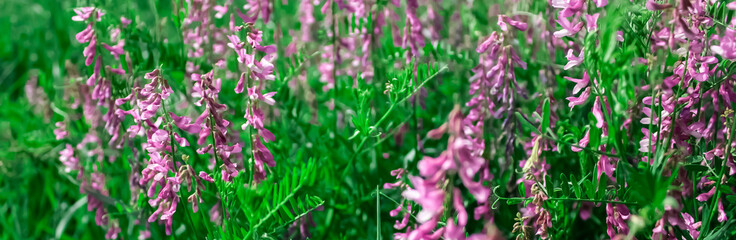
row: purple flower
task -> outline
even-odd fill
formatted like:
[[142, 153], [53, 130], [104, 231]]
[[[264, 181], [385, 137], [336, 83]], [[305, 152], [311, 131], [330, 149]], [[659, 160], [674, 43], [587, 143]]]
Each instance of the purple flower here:
[[[401, 222], [397, 220], [393, 226], [395, 229], [399, 230], [404, 228], [407, 226], [411, 212], [411, 205], [407, 205], [406, 212], [402, 218]], [[392, 216], [396, 216], [401, 210], [402, 209], [402, 205], [401, 204], [398, 208], [391, 211]]]
[[694, 218], [689, 214], [687, 213], [681, 213], [684, 221], [683, 223], [685, 226], [685, 231], [686, 229], [689, 233], [692, 239], [698, 239], [700, 233], [698, 229], [701, 225], [701, 221], [695, 222]]
[[[231, 43], [227, 44], [238, 53], [240, 62], [245, 64], [249, 69], [248, 73], [243, 72], [235, 88], [235, 93], [242, 93], [247, 86], [248, 102], [245, 112], [246, 123], [240, 127], [244, 130], [254, 128], [257, 132], [252, 134], [251, 141], [254, 169], [253, 178], [257, 183], [265, 179], [266, 174], [265, 165], [273, 168], [276, 164], [270, 151], [263, 143], [261, 138], [266, 141], [275, 141], [275, 136], [268, 130], [264, 126], [265, 115], [259, 106], [261, 102], [271, 105], [275, 104], [274, 96], [277, 92], [270, 92], [262, 95], [261, 91], [265, 85], [267, 80], [274, 80], [275, 76], [273, 75], [274, 67], [271, 63], [276, 55], [270, 54], [276, 51], [274, 46], [261, 47], [261, 39], [262, 32], [257, 31], [257, 34], [250, 34], [254, 31], [250, 32], [247, 41], [252, 49], [261, 51], [268, 54], [256, 62], [254, 55], [246, 54], [244, 47], [245, 43], [241, 42], [239, 38], [233, 35], [229, 36]], [[256, 81], [248, 81], [251, 79]]]
[[584, 74], [582, 79], [577, 79], [569, 77], [565, 77], [565, 79], [569, 80], [576, 83], [576, 84], [573, 90], [573, 94], [576, 94], [585, 87], [585, 90], [577, 97], [568, 97], [567, 100], [571, 102], [567, 105], [571, 108], [575, 107], [574, 106], [583, 104], [587, 100], [590, 95], [591, 90], [589, 86], [590, 80], [587, 71]]
[[63, 122], [56, 122], [55, 125], [57, 128], [53, 130], [55, 137], [56, 135], [56, 140], [60, 140], [65, 138], [68, 137], [68, 132], [66, 129], [66, 124]]
[[440, 189], [437, 188], [436, 184], [431, 181], [428, 181], [420, 177], [414, 176], [410, 176], [409, 178], [413, 186], [414, 187], [406, 190], [401, 194], [408, 200], [412, 200], [422, 206], [422, 209], [416, 218], [421, 224], [428, 221], [435, 216], [442, 213], [444, 201], [444, 192]]
[[243, 6], [243, 9], [248, 9], [247, 13], [242, 13], [239, 8], [236, 10], [239, 17], [245, 22], [250, 23], [254, 23], [258, 18], [260, 16], [264, 22], [268, 22], [270, 18], [270, 15], [273, 10], [272, 2], [267, 0], [248, 0], [246, 5]]
[[182, 116], [181, 117], [172, 112], [169, 112], [170, 116], [174, 123], [177, 127], [178, 128], [191, 134], [195, 134], [200, 132], [201, 127], [198, 125], [194, 123], [192, 123], [192, 119], [188, 117]]
[[123, 16], [121, 16], [120, 19], [121, 23], [123, 28], [125, 28], [131, 23], [133, 22], [131, 20], [126, 18]]
[[72, 171], [73, 170], [78, 170], [79, 168], [79, 160], [74, 155], [74, 150], [70, 144], [66, 144], [66, 148], [59, 152], [59, 159], [65, 166], [65, 170], [67, 173]]
[[229, 8], [228, 4], [224, 4], [226, 5], [216, 5], [212, 8], [215, 12], [215, 18], [219, 19], [223, 18], [226, 13], [228, 12], [228, 8]]
[[[597, 23], [600, 13], [596, 13], [592, 15], [585, 14], [586, 24], [586, 28], [588, 32], [596, 31], [598, 28]], [[581, 53], [582, 55], [582, 50]]]
[[105, 15], [105, 12], [99, 9], [92, 7], [80, 7], [82, 8], [78, 8], [74, 9], [74, 11], [77, 15], [73, 16], [72, 19], [74, 21], [85, 21], [89, 19], [90, 17], [95, 16], [95, 21], [100, 21], [102, 16]]
[[[611, 182], [616, 182], [616, 178], [613, 175], [614, 170], [615, 172], [617, 161], [618, 163], [618, 159], [604, 155], [602, 155], [596, 165], [598, 170], [597, 175], [598, 180], [600, 180], [600, 178], [604, 172]], [[604, 145], [599, 146], [599, 151], [606, 152], [606, 149]], [[615, 153], [615, 151], [611, 152]]]
[[301, 26], [301, 34], [302, 32], [301, 41], [304, 43], [312, 41], [312, 32], [311, 27], [316, 21], [314, 15], [314, 8], [313, 1], [307, 0], [301, 1], [300, 10], [300, 17], [299, 19], [301, 23], [300, 28]]
[[455, 209], [457, 216], [458, 225], [457, 226], [462, 228], [463, 227], [467, 224], [468, 216], [465, 208], [464, 205], [461, 191], [457, 188], [453, 188], [453, 208]]
[[526, 23], [521, 21], [517, 21], [512, 19], [507, 16], [503, 15], [499, 15], [498, 17], [498, 21], [497, 23], [504, 32], [507, 32], [508, 30], [507, 24], [512, 26], [521, 31], [526, 31], [527, 27]]
[[383, 187], [385, 188], [383, 189], [392, 189], [397, 187], [404, 186], [403, 182], [401, 180], [404, 174], [405, 174], [405, 170], [402, 168], [397, 168], [399, 169], [392, 170], [391, 173], [392, 176], [395, 176], [398, 181], [395, 183], [385, 183]]
[[108, 239], [117, 239], [118, 235], [121, 231], [121, 229], [116, 222], [116, 224], [115, 224], [109, 228], [105, 235], [105, 238]]
[[722, 198], [719, 198], [717, 203], [717, 207], [718, 215], [717, 220], [720, 222], [724, 222], [728, 219], [726, 213], [724, 209], [723, 204]]
[[[233, 145], [228, 144], [230, 141], [227, 135], [230, 122], [224, 119], [222, 114], [228, 107], [222, 104], [217, 101], [220, 90], [221, 80], [213, 77], [213, 70], [203, 75], [193, 74], [192, 78], [195, 82], [192, 96], [201, 98], [194, 104], [200, 106], [205, 106], [205, 109], [195, 121], [194, 124], [199, 125], [201, 129], [197, 143], [200, 147], [197, 151], [198, 154], [212, 153], [212, 156], [222, 161], [222, 164], [219, 166], [222, 173], [222, 179], [225, 181], [231, 181], [233, 177], [237, 176], [239, 171], [237, 167], [231, 160], [231, 156], [235, 155], [239, 157], [242, 149], [240, 143], [236, 143]], [[212, 136], [212, 144], [205, 145], [208, 137]]]
[[604, 125], [605, 121], [603, 115], [603, 113], [601, 109], [601, 103], [600, 105], [601, 100], [600, 97], [596, 97], [594, 103], [592, 111], [593, 116], [594, 116], [597, 121], [596, 126], [597, 128], [602, 129]]
[[656, 0], [647, 0], [646, 4], [645, 5], [648, 10], [653, 11], [658, 11], [667, 9], [673, 6], [670, 4], [665, 4], [657, 3]]
[[115, 59], [119, 59], [119, 55], [123, 55], [124, 54], [124, 50], [123, 48], [125, 44], [125, 41], [121, 40], [115, 45], [111, 46], [105, 43], [102, 44], [102, 46], [112, 54]]
[[419, 48], [424, 47], [425, 42], [424, 37], [422, 34], [422, 27], [421, 22], [417, 14], [418, 4], [417, 0], [406, 0], [406, 16], [407, 16], [402, 43], [403, 48], [409, 47], [409, 55], [407, 55], [407, 64], [412, 60], [410, 59], [419, 56]]
[[596, 7], [601, 8], [607, 5], [608, 4], [608, 0], [595, 0]]
[[726, 28], [724, 36], [720, 38], [716, 37], [720, 43], [719, 45], [711, 45], [711, 50], [715, 53], [722, 56], [727, 59], [731, 60], [736, 59], [736, 31], [730, 27]]
[[[589, 142], [589, 137], [590, 129], [588, 129], [585, 134], [583, 138], [579, 141], [577, 145], [581, 147], [587, 147], [587, 146]], [[583, 150], [582, 148], [574, 147], [576, 146], [571, 146], [571, 150], [574, 152], [579, 152]]]
[[606, 213], [607, 233], [610, 238], [614, 238], [618, 234], [628, 234], [629, 230], [626, 220], [630, 217], [629, 209], [624, 204], [618, 204], [606, 203]]
[[265, 179], [266, 174], [265, 170], [264, 163], [270, 167], [274, 167], [276, 164], [270, 151], [262, 143], [260, 138], [256, 138], [252, 141], [253, 145], [253, 149], [252, 151], [254, 158], [254, 174], [253, 178], [257, 181], [261, 181]]
[[575, 17], [571, 23], [566, 17], [564, 17], [561, 13], [556, 21], [562, 28], [562, 29], [553, 33], [556, 38], [561, 38], [574, 35], [582, 29], [583, 25], [583, 23], [578, 21]]
[[584, 49], [583, 47], [580, 51], [578, 56], [575, 56], [572, 49], [569, 49], [566, 56], [568, 63], [564, 66], [564, 70], [568, 70], [573, 67], [577, 66], [583, 62], [584, 58]]
[[213, 183], [214, 181], [208, 174], [203, 171], [200, 171], [198, 176], [203, 180]]
[[585, 5], [585, 1], [583, 0], [551, 0], [550, 3], [554, 8], [563, 9], [560, 13], [560, 17], [564, 18], [569, 17], [582, 10]]

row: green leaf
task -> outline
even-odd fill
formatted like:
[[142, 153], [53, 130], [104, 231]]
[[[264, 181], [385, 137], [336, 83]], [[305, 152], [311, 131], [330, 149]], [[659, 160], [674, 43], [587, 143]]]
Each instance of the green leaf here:
[[561, 190], [562, 188], [563, 196], [561, 196], [566, 198], [571, 196], [571, 192], [569, 184], [569, 181], [564, 173], [562, 173], [560, 177], [561, 178], [561, 182], [560, 186]]
[[511, 198], [513, 199], [507, 199], [506, 203], [509, 205], [515, 205], [520, 203], [524, 201], [521, 199], [515, 198]]
[[571, 175], [570, 178], [570, 180], [572, 184], [574, 193], [577, 199], [582, 197], [582, 190], [580, 184], [575, 176], [576, 175]]
[[605, 199], [605, 196], [607, 187], [608, 177], [604, 175], [602, 175], [599, 180], [598, 183], [598, 185], [596, 191], [596, 199]]
[[521, 129], [531, 129], [536, 132], [539, 133], [539, 132], [521, 113], [517, 111], [518, 112], [514, 112], [515, 115], [517, 120], [522, 124], [523, 128]]
[[554, 187], [554, 183], [551, 178], [550, 175], [545, 175], [545, 188], [547, 196], [551, 197], [555, 197]]
[[585, 188], [585, 192], [589, 200], [590, 199], [595, 199], [596, 193], [596, 185], [589, 179], [585, 179], [583, 182], [583, 184]]
[[524, 183], [523, 181], [519, 183], [518, 188], [519, 194], [521, 197], [525, 197], [526, 196], [525, 192], [526, 194]]

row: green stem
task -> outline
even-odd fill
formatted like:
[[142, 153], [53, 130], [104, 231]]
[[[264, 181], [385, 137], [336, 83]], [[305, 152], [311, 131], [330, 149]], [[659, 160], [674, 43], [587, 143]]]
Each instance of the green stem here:
[[378, 195], [380, 191], [379, 192], [379, 187], [377, 184], [376, 189], [376, 226], [377, 230], [376, 239], [379, 240], [381, 239], [381, 211], [380, 200], [380, 196]]

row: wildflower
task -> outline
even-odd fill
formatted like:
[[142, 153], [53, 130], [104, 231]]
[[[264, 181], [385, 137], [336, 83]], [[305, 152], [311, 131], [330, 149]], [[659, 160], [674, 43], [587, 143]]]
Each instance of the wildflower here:
[[411, 58], [414, 58], [419, 55], [419, 48], [423, 48], [425, 43], [424, 37], [421, 33], [422, 31], [422, 26], [416, 12], [418, 7], [418, 3], [417, 0], [406, 0], [406, 14], [407, 18], [402, 42], [402, 47], [405, 48], [408, 46], [410, 51], [406, 61], [407, 64], [411, 62]]
[[[266, 173], [264, 164], [270, 167], [274, 167], [276, 163], [270, 150], [263, 144], [262, 139], [266, 141], [275, 141], [274, 135], [264, 127], [265, 116], [259, 105], [260, 101], [269, 105], [275, 104], [274, 96], [277, 92], [271, 92], [263, 94], [261, 92], [265, 85], [267, 80], [274, 80], [275, 76], [273, 75], [274, 67], [271, 63], [275, 56], [271, 54], [275, 51], [275, 46], [262, 46], [261, 32], [251, 27], [248, 36], [247, 41], [251, 49], [264, 52], [267, 55], [256, 62], [254, 54], [247, 54], [244, 48], [245, 43], [241, 42], [237, 36], [230, 35], [231, 44], [228, 45], [238, 53], [240, 62], [245, 64], [248, 69], [247, 73], [243, 71], [235, 89], [235, 93], [242, 93], [243, 89], [247, 87], [247, 95], [249, 99], [245, 112], [246, 123], [240, 126], [244, 130], [252, 128], [257, 131], [251, 134], [251, 141], [253, 161], [254, 165], [253, 171], [253, 179], [257, 182], [265, 179]], [[242, 19], [247, 22], [250, 19], [244, 18]]]
[[272, 2], [265, 0], [248, 0], [246, 5], [242, 7], [249, 10], [245, 13], [241, 13], [240, 9], [237, 9], [238, 16], [245, 22], [253, 23], [257, 20], [259, 16], [261, 17], [264, 22], [268, 22], [270, 18], [271, 13], [273, 10]]
[[585, 48], [581, 49], [579, 55], [577, 56], [573, 55], [573, 50], [571, 49], [568, 50], [566, 57], [568, 59], [568, 63], [564, 66], [564, 70], [568, 70], [573, 67], [580, 65], [583, 62], [584, 58], [584, 49]]
[[571, 146], [571, 150], [574, 152], [579, 152], [583, 150], [582, 148], [578, 148], [581, 147], [587, 147], [587, 146], [589, 142], [590, 129], [588, 129], [584, 135], [584, 137], [580, 139], [580, 140], [577, 145], [580, 146], [579, 147], [576, 146]]
[[651, 11], [659, 11], [667, 9], [672, 7], [672, 5], [670, 4], [665, 4], [657, 3], [656, 0], [647, 0], [646, 4], [645, 4], [647, 9]]
[[66, 124], [63, 122], [56, 122], [55, 125], [57, 128], [53, 130], [55, 137], [56, 135], [56, 140], [60, 140], [68, 137], [68, 132], [66, 129]]
[[586, 70], [583, 75], [582, 79], [577, 79], [569, 77], [564, 78], [577, 84], [576, 85], [573, 90], [573, 94], [577, 94], [581, 90], [586, 89], [577, 97], [568, 97], [567, 100], [570, 101], [568, 105], [571, 108], [578, 105], [585, 103], [590, 95], [591, 88], [589, 87], [590, 79]]
[[608, 0], [595, 0], [596, 7], [601, 8], [607, 5], [608, 4]]
[[301, 26], [300, 24], [301, 30], [301, 42], [305, 43], [312, 41], [312, 33], [311, 26], [315, 23], [314, 12], [314, 8], [313, 1], [305, 0], [307, 1], [301, 1], [299, 9], [300, 11], [300, 18]]
[[[598, 26], [597, 22], [600, 15], [600, 13], [596, 13], [592, 15], [585, 14], [586, 24], [586, 28], [588, 32], [592, 32], [597, 30]], [[581, 49], [581, 56], [583, 52]]]
[[65, 170], [67, 173], [72, 171], [73, 170], [78, 170], [79, 168], [79, 160], [74, 155], [74, 150], [70, 144], [66, 144], [66, 148], [59, 152], [59, 159], [65, 166]]
[[628, 234], [629, 229], [626, 221], [630, 216], [629, 209], [626, 205], [620, 204], [606, 203], [606, 213], [607, 233], [609, 237], [613, 238], [618, 234]]
[[120, 19], [121, 23], [123, 28], [125, 28], [131, 23], [133, 22], [131, 20], [126, 18], [123, 16], [121, 16]]
[[701, 225], [701, 221], [695, 222], [694, 218], [689, 214], [687, 213], [681, 213], [684, 221], [683, 224], [684, 224], [686, 228], [685, 228], [689, 233], [692, 239], [698, 239], [700, 232], [701, 231], [697, 230]]
[[526, 31], [528, 25], [524, 22], [514, 20], [504, 15], [499, 15], [498, 20], [498, 24], [503, 31], [507, 33], [508, 29], [507, 24], [512, 26], [521, 31]]
[[395, 176], [398, 181], [395, 183], [385, 183], [383, 187], [385, 189], [391, 189], [402, 186], [404, 185], [402, 181], [401, 180], [404, 174], [405, 174], [405, 170], [403, 168], [399, 168], [391, 171], [391, 176]]
[[[205, 109], [195, 121], [200, 128], [199, 136], [197, 144], [201, 146], [197, 151], [199, 154], [212, 153], [214, 158], [222, 161], [220, 167], [222, 175], [222, 180], [230, 182], [233, 177], [237, 176], [239, 171], [236, 164], [231, 161], [231, 155], [240, 153], [242, 149], [239, 142], [229, 146], [227, 135], [230, 122], [224, 119], [222, 114], [228, 107], [222, 104], [217, 101], [220, 90], [221, 80], [213, 77], [213, 70], [203, 75], [193, 73], [192, 78], [195, 82], [192, 96], [201, 98], [194, 104], [200, 106], [204, 105]], [[205, 145], [207, 138], [211, 135], [213, 144]]]
[[554, 8], [563, 9], [560, 13], [561, 18], [562, 17], [569, 17], [582, 10], [585, 4], [585, 0], [553, 0], [549, 2]]
[[572, 22], [565, 17], [560, 14], [559, 18], [555, 21], [563, 28], [561, 30], [554, 32], [554, 36], [557, 38], [561, 38], [574, 35], [582, 29], [583, 25], [583, 23], [577, 21], [579, 20], [575, 19], [574, 18]]
[[82, 8], [78, 8], [74, 10], [77, 15], [71, 18], [74, 21], [87, 21], [93, 16], [94, 20], [89, 22], [86, 28], [75, 36], [77, 41], [80, 43], [89, 43], [87, 47], [84, 48], [83, 54], [85, 58], [85, 65], [88, 66], [95, 62], [94, 72], [87, 81], [87, 86], [92, 86], [100, 78], [101, 62], [100, 57], [95, 60], [97, 43], [97, 38], [93, 28], [94, 22], [100, 21], [102, 16], [106, 13], [93, 7], [84, 7]]

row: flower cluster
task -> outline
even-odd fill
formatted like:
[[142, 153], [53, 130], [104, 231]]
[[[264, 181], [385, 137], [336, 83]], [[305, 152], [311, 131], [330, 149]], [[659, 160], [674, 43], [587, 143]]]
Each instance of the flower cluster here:
[[[274, 167], [276, 163], [270, 150], [262, 143], [276, 140], [274, 136], [269, 130], [264, 127], [265, 115], [260, 106], [261, 102], [272, 106], [275, 102], [273, 97], [277, 92], [261, 93], [266, 86], [267, 81], [273, 81], [275, 78], [274, 73], [274, 67], [271, 63], [275, 57], [275, 46], [271, 45], [265, 46], [262, 45], [262, 32], [254, 27], [253, 24], [258, 14], [245, 15], [238, 13], [246, 25], [246, 42], [242, 42], [237, 35], [244, 28], [237, 28], [233, 35], [228, 36], [231, 42], [227, 45], [231, 48], [234, 49], [238, 56], [238, 61], [247, 68], [246, 72], [241, 73], [240, 78], [235, 89], [235, 93], [242, 93], [247, 83], [247, 95], [249, 100], [245, 112], [246, 123], [241, 126], [242, 130], [247, 130], [252, 133], [250, 134], [253, 162], [253, 179], [257, 182], [264, 180], [266, 176], [266, 170], [264, 164], [270, 167]], [[268, 21], [268, 11], [263, 11], [262, 16], [264, 21]], [[257, 60], [257, 56], [265, 54], [266, 55]]]
[[[242, 148], [238, 142], [231, 146], [227, 143], [230, 141], [227, 135], [230, 122], [223, 118], [223, 113], [228, 107], [218, 102], [218, 95], [220, 91], [221, 79], [213, 77], [214, 71], [202, 75], [198, 74], [194, 74], [190, 77], [195, 81], [192, 96], [200, 99], [194, 105], [206, 107], [203, 112], [190, 124], [191, 119], [179, 119], [184, 123], [182, 128], [192, 128], [191, 124], [199, 126], [197, 145], [202, 146], [196, 150], [198, 154], [210, 153], [214, 158], [212, 162], [219, 165], [222, 181], [230, 181], [238, 175], [239, 171], [236, 164], [232, 162], [231, 156], [241, 152]], [[212, 136], [212, 143], [207, 144], [207, 138]]]
[[[448, 149], [435, 158], [427, 156], [422, 159], [418, 164], [420, 176], [408, 176], [412, 186], [399, 182], [383, 185], [387, 189], [399, 187], [403, 188], [402, 196], [407, 200], [415, 202], [422, 207], [415, 219], [420, 225], [407, 227], [411, 211], [411, 205], [406, 205], [406, 213], [401, 221], [397, 221], [394, 227], [400, 230], [406, 228], [405, 232], [396, 234], [397, 239], [438, 239], [442, 237], [449, 239], [463, 239], [466, 234], [465, 227], [468, 221], [468, 214], [465, 208], [464, 199], [461, 188], [446, 185], [446, 181], [452, 176], [458, 176], [465, 187], [475, 199], [479, 206], [475, 208], [474, 219], [490, 219], [490, 208], [488, 201], [491, 192], [489, 187], [482, 185], [491, 178], [485, 160], [482, 156], [483, 147], [474, 139], [465, 133], [468, 126], [460, 110], [456, 108], [450, 115], [447, 123], [427, 134], [429, 138], [440, 138], [445, 132], [449, 132]], [[451, 205], [456, 217], [448, 218], [446, 226], [436, 228], [445, 209], [446, 195], [452, 195]], [[405, 173], [403, 169], [398, 169], [391, 172], [400, 180]], [[470, 236], [469, 239], [480, 238], [486, 233], [477, 233]], [[395, 217], [402, 209], [404, 204], [390, 213]]]

